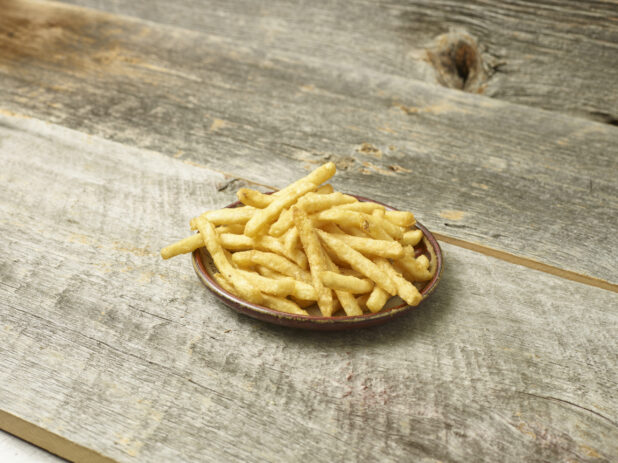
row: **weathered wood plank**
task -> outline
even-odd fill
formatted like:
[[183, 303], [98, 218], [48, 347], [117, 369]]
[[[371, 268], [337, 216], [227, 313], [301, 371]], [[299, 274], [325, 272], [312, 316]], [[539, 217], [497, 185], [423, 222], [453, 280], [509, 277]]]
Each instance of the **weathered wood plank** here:
[[0, 198], [0, 255], [0, 409], [118, 461], [329, 461], [568, 461], [610, 461], [618, 451], [616, 387], [617, 294], [537, 272], [445, 244], [446, 270], [437, 292], [421, 308], [395, 323], [363, 331], [344, 333], [307, 333], [266, 325], [236, 314], [222, 305], [197, 281], [186, 257], [161, 262], [155, 251], [179, 233], [179, 224], [198, 209], [227, 203], [230, 193], [217, 187], [225, 178], [176, 159], [124, 146], [34, 120], [0, 117], [0, 154], [3, 164]]
[[368, 69], [464, 89], [513, 102], [591, 118], [603, 122], [618, 124], [618, 93], [611, 90], [618, 85], [618, 28], [616, 24], [618, 5], [615, 1], [588, 1], [583, 9], [581, 2], [573, 0], [513, 1], [506, 2], [441, 0], [370, 2], [365, 0], [332, 2], [327, 0], [307, 2], [280, 0], [258, 3], [252, 1], [184, 0], [175, 2], [172, 9], [167, 1], [65, 0], [71, 3], [190, 29], [231, 39], [253, 47], [272, 57], [315, 62], [327, 67], [343, 63], [353, 69]]
[[327, 158], [335, 161], [341, 172], [336, 181], [340, 190], [364, 194], [397, 207], [416, 210], [420, 219], [436, 232], [618, 284], [617, 236], [607, 231], [615, 229], [618, 191], [615, 173], [618, 168], [618, 128], [429, 85], [371, 70], [271, 58], [254, 47], [243, 47], [224, 38], [104, 14], [85, 9], [50, 3], [22, 2], [5, 9], [1, 22], [0, 72], [4, 75], [0, 98], [3, 107], [108, 138], [173, 155], [258, 182], [281, 186]]

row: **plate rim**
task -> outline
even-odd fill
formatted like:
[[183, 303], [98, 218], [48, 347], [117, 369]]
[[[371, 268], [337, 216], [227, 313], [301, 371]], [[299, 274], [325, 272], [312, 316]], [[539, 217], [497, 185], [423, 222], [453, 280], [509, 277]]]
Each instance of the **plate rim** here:
[[[394, 307], [374, 313], [368, 313], [363, 315], [330, 317], [286, 313], [252, 303], [244, 300], [222, 288], [210, 275], [202, 258], [202, 247], [192, 251], [192, 264], [199, 279], [216, 297], [232, 309], [249, 316], [271, 323], [287, 326], [310, 329], [344, 329], [368, 326], [385, 322], [419, 307], [435, 289], [441, 277], [443, 270], [443, 257], [441, 248], [437, 240], [427, 228], [417, 221], [415, 226], [422, 231], [424, 236], [433, 248], [436, 255], [436, 271], [434, 275], [420, 292], [423, 296], [422, 301], [416, 306], [410, 306], [404, 302]], [[354, 194], [347, 194], [363, 202], [372, 202], [383, 206], [388, 210], [397, 211], [396, 208], [375, 200]], [[241, 201], [236, 201], [223, 208], [234, 208], [242, 205]]]

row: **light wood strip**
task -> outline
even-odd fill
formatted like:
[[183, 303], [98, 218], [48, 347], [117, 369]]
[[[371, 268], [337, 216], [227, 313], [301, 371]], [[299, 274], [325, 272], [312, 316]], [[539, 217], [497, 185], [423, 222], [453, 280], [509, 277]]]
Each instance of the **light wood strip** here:
[[438, 233], [434, 233], [434, 236], [440, 241], [464, 248], [518, 265], [526, 267], [580, 283], [589, 285], [618, 293], [618, 285], [607, 282], [607, 281], [576, 273], [529, 259], [503, 252], [499, 250], [493, 249], [478, 243], [472, 243]]

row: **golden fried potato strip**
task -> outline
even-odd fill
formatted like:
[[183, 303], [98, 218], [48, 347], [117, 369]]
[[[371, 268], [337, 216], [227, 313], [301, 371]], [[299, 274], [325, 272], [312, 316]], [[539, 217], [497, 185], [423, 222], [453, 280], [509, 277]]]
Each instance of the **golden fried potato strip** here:
[[414, 230], [406, 231], [403, 235], [402, 239], [400, 240], [400, 244], [405, 245], [415, 246], [420, 242], [423, 237], [422, 231], [418, 229]]
[[385, 211], [385, 218], [390, 222], [398, 226], [407, 228], [413, 226], [416, 222], [414, 215], [410, 212], [404, 211]]
[[336, 169], [334, 163], [330, 162], [319, 167], [307, 176], [297, 181], [280, 191], [275, 200], [263, 209], [258, 209], [249, 220], [246, 225], [244, 233], [248, 236], [256, 236], [264, 229], [277, 219], [282, 210], [290, 206], [300, 197], [304, 194], [314, 189], [319, 185], [332, 177], [335, 173]]
[[[230, 208], [208, 211], [199, 216], [204, 218], [214, 225], [243, 224], [247, 223], [258, 209], [247, 206]], [[197, 230], [197, 218], [193, 218], [190, 222], [191, 230]]]
[[337, 205], [351, 203], [358, 201], [354, 197], [337, 192], [328, 194], [308, 193], [298, 200], [297, 205], [307, 213], [309, 214], [330, 208]]
[[213, 226], [205, 217], [199, 216], [196, 224], [206, 247], [212, 258], [216, 266], [222, 274], [234, 287], [240, 296], [252, 303], [261, 304], [263, 299], [261, 292], [254, 286], [229, 262], [219, 241]]
[[355, 294], [360, 294], [368, 292], [372, 290], [375, 284], [371, 280], [358, 278], [353, 276], [345, 275], [332, 271], [324, 271], [319, 275], [325, 287], [335, 290], [340, 290], [349, 292]]
[[165, 247], [161, 250], [161, 257], [164, 259], [168, 259], [177, 255], [182, 254], [189, 253], [203, 246], [203, 237], [199, 234], [194, 234], [177, 242], [172, 244]]
[[274, 195], [268, 195], [252, 189], [246, 188], [240, 188], [237, 192], [237, 197], [240, 202], [248, 206], [253, 206], [251, 207], [262, 209], [268, 206], [274, 199]]
[[321, 273], [327, 269], [326, 262], [320, 242], [316, 234], [312, 224], [306, 213], [298, 207], [294, 206], [292, 210], [295, 226], [299, 232], [300, 239], [308, 259], [312, 282], [316, 292], [318, 305], [323, 315], [328, 317], [332, 315], [334, 309], [332, 292], [329, 288], [325, 287], [320, 277]]
[[284, 257], [274, 253], [252, 250], [249, 251], [243, 251], [232, 253], [232, 261], [241, 266], [262, 265], [283, 274], [304, 282], [311, 282], [311, 277], [310, 273]]

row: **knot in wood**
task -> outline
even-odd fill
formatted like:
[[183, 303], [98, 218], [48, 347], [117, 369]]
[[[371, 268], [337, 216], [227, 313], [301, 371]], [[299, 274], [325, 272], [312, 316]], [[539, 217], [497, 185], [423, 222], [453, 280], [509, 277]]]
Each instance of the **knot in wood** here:
[[427, 49], [427, 56], [429, 61], [435, 69], [438, 83], [446, 87], [458, 89], [474, 93], [482, 93], [487, 79], [487, 74], [484, 69], [482, 57], [477, 41], [468, 33], [460, 31], [440, 35], [436, 39], [434, 45]]

